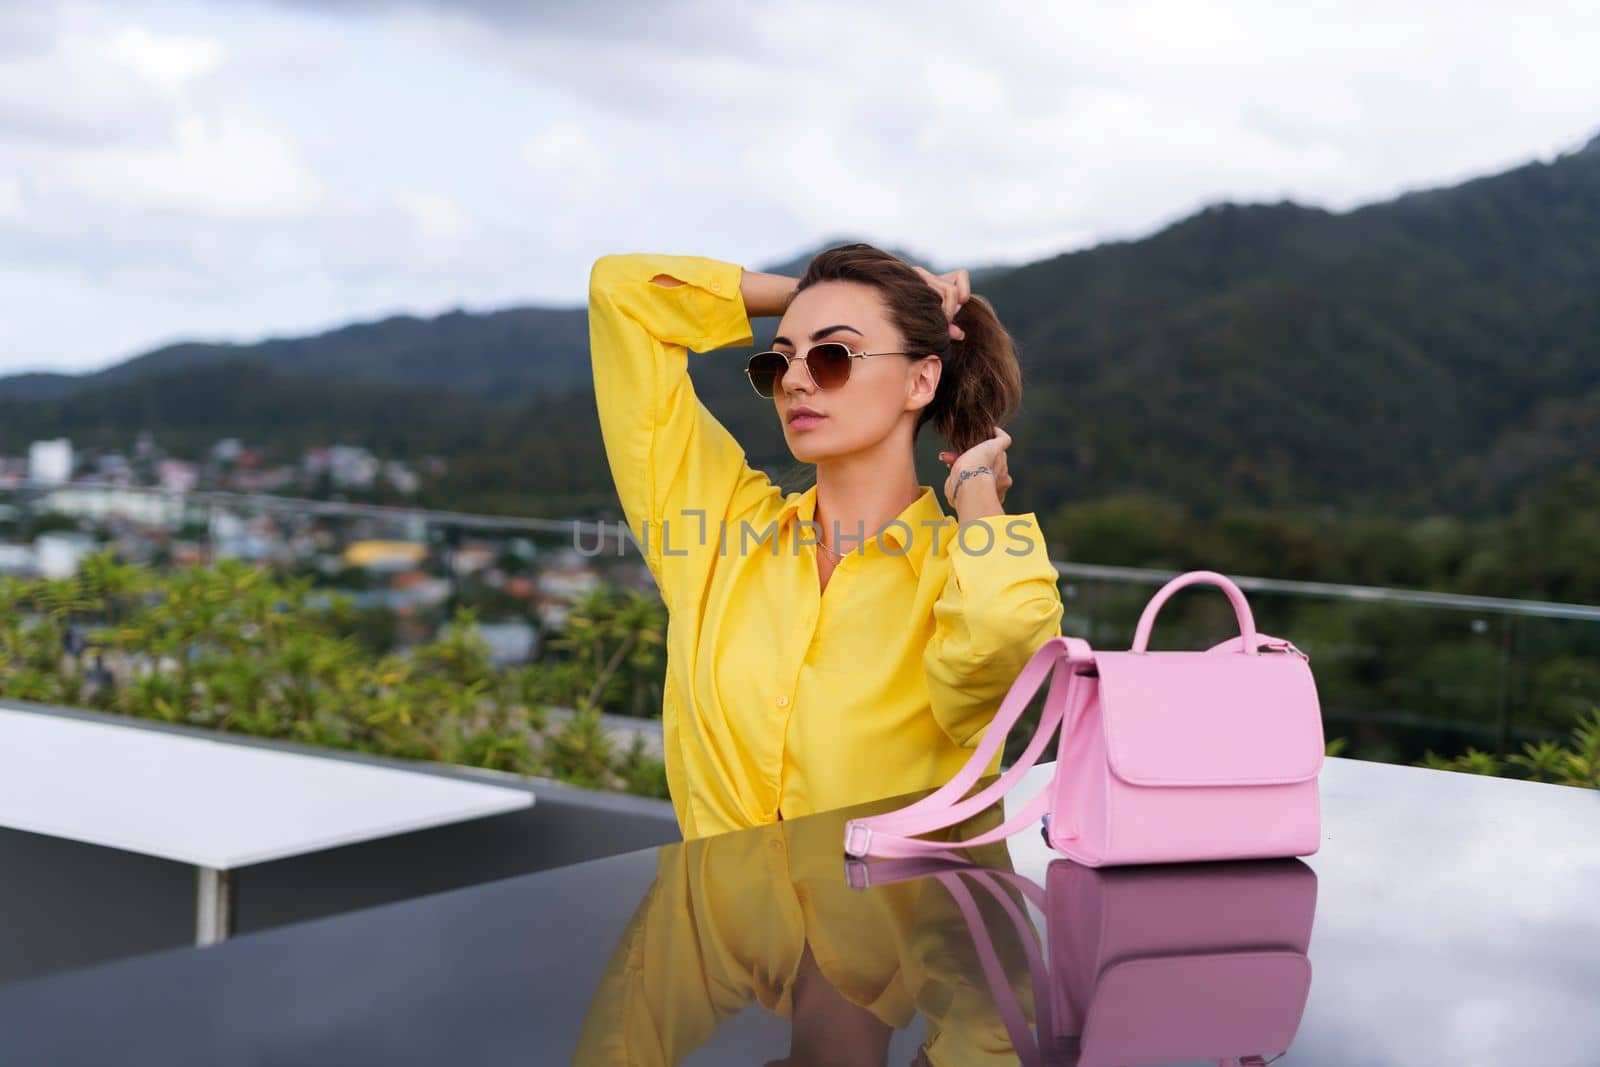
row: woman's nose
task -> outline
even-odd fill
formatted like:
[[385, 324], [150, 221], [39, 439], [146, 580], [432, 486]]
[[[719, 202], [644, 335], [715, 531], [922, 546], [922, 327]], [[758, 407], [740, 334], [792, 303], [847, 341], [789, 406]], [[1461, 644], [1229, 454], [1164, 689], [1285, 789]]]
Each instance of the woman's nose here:
[[798, 389], [805, 390], [812, 388], [814, 384], [811, 379], [803, 357], [791, 359], [780, 382], [786, 391]]

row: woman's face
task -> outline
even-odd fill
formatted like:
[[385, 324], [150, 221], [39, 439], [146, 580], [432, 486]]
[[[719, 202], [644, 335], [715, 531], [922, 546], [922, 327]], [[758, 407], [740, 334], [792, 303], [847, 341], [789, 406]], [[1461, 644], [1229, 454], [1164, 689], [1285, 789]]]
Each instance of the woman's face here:
[[[774, 404], [789, 447], [798, 461], [812, 464], [873, 448], [891, 434], [906, 412], [914, 412], [932, 400], [941, 361], [924, 356], [877, 355], [851, 360], [849, 378], [840, 388], [818, 389], [801, 358], [793, 360], [774, 390]], [[859, 282], [831, 281], [814, 284], [794, 295], [781, 319], [772, 348], [789, 355], [803, 352], [823, 341], [843, 342], [852, 352], [897, 352], [906, 348], [875, 288]], [[796, 409], [804, 407], [821, 413], [821, 419], [797, 422], [790, 420]]]

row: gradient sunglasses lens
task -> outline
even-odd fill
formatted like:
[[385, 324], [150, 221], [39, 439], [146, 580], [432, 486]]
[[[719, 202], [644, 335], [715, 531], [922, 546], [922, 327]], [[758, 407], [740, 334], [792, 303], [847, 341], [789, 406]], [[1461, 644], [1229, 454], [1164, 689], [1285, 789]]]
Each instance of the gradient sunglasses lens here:
[[[833, 389], [843, 385], [849, 379], [851, 355], [847, 346], [837, 342], [827, 342], [813, 346], [807, 353], [806, 360], [807, 368], [818, 389]], [[789, 361], [781, 352], [767, 351], [752, 356], [747, 365], [747, 374], [759, 395], [770, 398], [774, 395], [777, 383], [787, 371]]]
[[820, 389], [838, 388], [846, 382], [850, 374], [851, 357], [848, 347], [842, 343], [828, 342], [812, 346], [807, 355], [807, 366], [814, 381]]
[[747, 374], [752, 384], [760, 396], [770, 398], [774, 396], [776, 383], [786, 371], [788, 364], [784, 356], [776, 351], [766, 351], [752, 356], [748, 362]]

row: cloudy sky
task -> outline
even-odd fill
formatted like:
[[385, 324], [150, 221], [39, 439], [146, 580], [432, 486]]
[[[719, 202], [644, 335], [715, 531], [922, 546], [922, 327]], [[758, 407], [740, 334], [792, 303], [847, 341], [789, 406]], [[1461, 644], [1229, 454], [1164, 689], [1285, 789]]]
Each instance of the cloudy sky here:
[[92, 370], [177, 338], [257, 340], [405, 311], [422, 314], [524, 303], [581, 304], [592, 259], [608, 251], [686, 251], [761, 266], [843, 232], [914, 251], [938, 269], [1026, 259], [1152, 231], [1210, 201], [1290, 198], [1339, 209], [1568, 152], [1600, 131], [1600, 6], [1585, 2], [1210, 2], [861, 3], [550, 3], [532, 0], [0, 0], [0, 370]]

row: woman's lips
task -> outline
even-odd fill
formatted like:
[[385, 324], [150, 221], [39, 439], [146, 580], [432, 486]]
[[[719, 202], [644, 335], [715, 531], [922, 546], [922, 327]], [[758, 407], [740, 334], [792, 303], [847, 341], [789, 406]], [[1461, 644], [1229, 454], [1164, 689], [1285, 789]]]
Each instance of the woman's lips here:
[[826, 416], [803, 414], [797, 416], [790, 420], [788, 424], [791, 428], [798, 429], [804, 429], [812, 427], [818, 424], [826, 418]]

